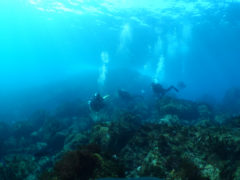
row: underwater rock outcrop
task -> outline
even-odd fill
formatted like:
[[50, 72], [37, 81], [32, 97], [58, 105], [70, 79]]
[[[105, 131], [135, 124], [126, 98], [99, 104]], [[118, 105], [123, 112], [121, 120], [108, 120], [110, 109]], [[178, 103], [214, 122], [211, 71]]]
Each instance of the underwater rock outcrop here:
[[222, 111], [224, 111], [230, 114], [240, 114], [240, 88], [236, 87], [235, 87], [228, 89], [223, 98], [222, 105]]
[[[48, 180], [89, 180], [101, 178], [129, 178], [152, 177], [169, 180], [238, 180], [240, 173], [240, 147], [239, 116], [227, 116], [215, 113], [209, 105], [182, 100], [167, 96], [159, 99], [154, 99], [135, 101], [130, 104], [115, 104], [96, 115], [101, 117], [95, 123], [88, 113], [65, 112], [64, 108], [58, 115], [38, 112], [31, 116], [32, 121], [20, 121], [11, 126], [6, 126], [6, 132], [3, 131], [1, 146], [0, 179], [8, 180], [8, 176], [13, 180], [31, 179]], [[217, 121], [221, 117], [222, 121]]]
[[[208, 105], [204, 104], [195, 103], [190, 101], [177, 99], [175, 98], [168, 97], [164, 97], [158, 100], [157, 101], [155, 107], [156, 107], [156, 111], [159, 117], [164, 119], [162, 120], [166, 122], [166, 117], [168, 117], [171, 119], [175, 118], [179, 123], [182, 123], [188, 125], [192, 124], [201, 123], [212, 122], [214, 118], [214, 114], [213, 111]], [[162, 121], [157, 121], [160, 122]]]
[[109, 122], [104, 122], [97, 124], [93, 127], [92, 132], [90, 136], [90, 143], [95, 143], [99, 145], [103, 149], [116, 153], [120, 151], [128, 142], [131, 137], [132, 137], [139, 127], [140, 125], [141, 119], [136, 115], [132, 113], [128, 112], [124, 112], [119, 115], [119, 119], [115, 121]]
[[52, 171], [43, 173], [40, 177], [40, 180], [51, 180], [55, 179], [66, 180], [71, 180], [75, 179], [84, 180], [95, 179], [101, 177], [123, 177], [124, 175], [123, 169], [116, 160], [102, 153], [98, 146], [94, 145], [90, 145], [79, 148], [78, 150], [66, 152], [58, 162], [55, 165]]
[[162, 179], [151, 177], [143, 177], [141, 178], [106, 178], [96, 179], [99, 180], [164, 180]]
[[30, 155], [8, 155], [4, 157], [3, 163], [0, 163], [0, 179], [5, 180], [10, 179], [8, 180], [13, 180], [30, 179], [39, 171], [38, 166], [34, 160], [34, 157]]
[[178, 116], [179, 119], [190, 121], [196, 120], [198, 118], [199, 114], [198, 115], [197, 105], [189, 101], [184, 100], [180, 100], [168, 97], [161, 98], [163, 99], [158, 100], [157, 105], [158, 111], [160, 115], [164, 115], [169, 114]]
[[231, 116], [233, 117], [228, 117], [223, 124], [226, 126], [231, 127], [240, 128], [240, 116]]

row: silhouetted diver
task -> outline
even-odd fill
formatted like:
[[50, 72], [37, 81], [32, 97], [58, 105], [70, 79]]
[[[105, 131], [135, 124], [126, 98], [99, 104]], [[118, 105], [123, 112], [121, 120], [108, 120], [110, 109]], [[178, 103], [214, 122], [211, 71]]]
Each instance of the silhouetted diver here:
[[179, 92], [179, 90], [175, 87], [174, 86], [170, 86], [170, 87], [166, 89], [164, 88], [163, 87], [161, 84], [157, 83], [152, 82], [154, 83], [151, 84], [152, 88], [152, 89], [154, 93], [155, 94], [159, 96], [164, 96], [165, 94], [173, 89], [174, 90], [177, 92]]
[[143, 98], [143, 96], [139, 95], [133, 95], [126, 91], [127, 90], [120, 89], [119, 88], [118, 93], [119, 98], [125, 101], [131, 101], [137, 98]]
[[95, 93], [91, 100], [90, 99], [88, 103], [90, 108], [90, 109], [95, 112], [99, 112], [100, 110], [104, 108], [105, 104], [104, 102], [104, 98], [98, 93]]

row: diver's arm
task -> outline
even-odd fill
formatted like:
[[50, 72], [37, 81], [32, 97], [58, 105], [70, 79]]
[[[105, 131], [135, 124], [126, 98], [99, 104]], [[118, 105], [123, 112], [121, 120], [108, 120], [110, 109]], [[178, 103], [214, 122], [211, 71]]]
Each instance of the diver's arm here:
[[179, 92], [179, 91], [175, 86], [171, 86], [165, 91], [167, 92], [173, 89], [174, 90], [177, 92]]

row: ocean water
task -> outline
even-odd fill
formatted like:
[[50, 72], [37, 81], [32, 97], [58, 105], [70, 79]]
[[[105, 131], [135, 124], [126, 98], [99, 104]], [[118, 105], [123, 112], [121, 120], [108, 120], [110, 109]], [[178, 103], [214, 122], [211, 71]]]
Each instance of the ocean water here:
[[[44, 100], [49, 102], [49, 99], [61, 99], [63, 92], [88, 97], [93, 93], [98, 91], [104, 94], [111, 93], [121, 88], [137, 93], [141, 90], [146, 92], [150, 91], [149, 84], [154, 80], [167, 86], [176, 84], [183, 81], [187, 87], [181, 94], [182, 98], [197, 99], [204, 95], [208, 95], [220, 101], [228, 89], [240, 85], [239, 67], [240, 13], [239, 14], [240, 4], [238, 0], [223, 0], [219, 1], [197, 0], [166, 1], [160, 0], [114, 0], [65, 0], [57, 1], [51, 0], [47, 1], [41, 0], [15, 0], [13, 1], [1, 1], [0, 21], [1, 25], [0, 34], [0, 80], [1, 86], [0, 93], [2, 102], [12, 104], [12, 97], [17, 98], [25, 97], [25, 106], [30, 104], [46, 106]], [[40, 99], [27, 97], [41, 91]]]
[[[131, 111], [129, 117], [136, 121], [140, 115], [142, 121], [152, 122], [160, 119], [165, 122], [178, 120], [188, 125], [192, 125], [198, 121], [224, 122], [233, 117], [238, 117], [228, 122], [235, 127], [239, 127], [240, 98], [240, 0], [0, 0], [0, 179], [3, 171], [1, 167], [12, 160], [3, 160], [8, 155], [25, 153], [35, 157], [40, 170], [45, 166], [38, 158], [43, 156], [50, 159], [46, 166], [53, 165], [59, 154], [69, 148], [67, 140], [71, 139], [70, 134], [81, 142], [84, 135], [74, 136], [74, 133], [79, 133], [103, 119], [107, 121], [120, 118], [119, 112], [123, 109]], [[91, 104], [95, 93], [99, 93], [105, 103], [109, 105], [101, 115]], [[165, 100], [165, 93], [161, 92], [155, 97], [152, 86], [153, 83], [164, 86], [164, 90], [173, 87]], [[134, 170], [124, 173], [133, 177], [141, 170], [142, 166], [136, 166]], [[174, 107], [168, 111], [164, 109], [164, 105], [168, 103]], [[156, 177], [166, 178], [166, 174], [163, 173]], [[150, 131], [156, 132], [154, 128], [146, 127]], [[213, 150], [220, 149], [227, 144], [222, 143], [220, 147]], [[176, 172], [165, 168], [170, 174]], [[142, 176], [156, 176], [150, 173]], [[121, 141], [116, 149], [123, 146]], [[119, 97], [123, 98], [123, 102], [119, 102]], [[227, 149], [228, 154], [235, 154]], [[163, 93], [163, 100], [159, 95]], [[100, 104], [98, 109], [104, 108]], [[34, 171], [35, 176], [40, 173]], [[224, 170], [223, 177], [227, 177]], [[137, 116], [132, 118], [131, 113]], [[61, 123], [55, 123], [60, 119]], [[212, 172], [218, 172], [215, 168]]]

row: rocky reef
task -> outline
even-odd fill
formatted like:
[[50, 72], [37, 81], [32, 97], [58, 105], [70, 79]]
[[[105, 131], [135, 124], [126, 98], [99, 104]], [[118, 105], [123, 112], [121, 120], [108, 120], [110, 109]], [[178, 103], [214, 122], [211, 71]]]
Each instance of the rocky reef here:
[[54, 113], [39, 110], [27, 119], [12, 124], [0, 123], [0, 179], [5, 180], [88, 180], [106, 178], [128, 178], [153, 177], [157, 179], [174, 180], [238, 180], [240, 176], [240, 116], [220, 114], [207, 104], [194, 102], [165, 96], [158, 99], [137, 99], [130, 102], [121, 102], [117, 97], [113, 97], [106, 108], [102, 111], [96, 113], [89, 110], [87, 102], [67, 103], [58, 107]]

